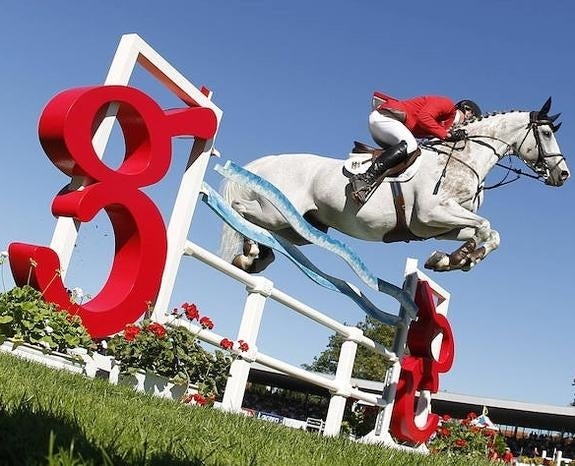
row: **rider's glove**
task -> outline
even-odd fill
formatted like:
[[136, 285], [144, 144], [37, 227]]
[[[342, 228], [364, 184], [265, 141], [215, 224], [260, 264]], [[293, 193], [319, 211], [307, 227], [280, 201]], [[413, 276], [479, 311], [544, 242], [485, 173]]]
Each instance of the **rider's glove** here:
[[466, 130], [464, 129], [457, 129], [455, 130], [450, 132], [446, 138], [445, 140], [449, 142], [454, 142], [459, 141], [465, 139], [468, 135]]

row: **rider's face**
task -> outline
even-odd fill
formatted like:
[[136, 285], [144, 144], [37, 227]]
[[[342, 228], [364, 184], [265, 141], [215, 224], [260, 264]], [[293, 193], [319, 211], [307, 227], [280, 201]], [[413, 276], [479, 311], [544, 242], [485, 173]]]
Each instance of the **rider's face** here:
[[454, 120], [454, 124], [461, 124], [468, 119], [465, 112], [461, 110], [457, 109], [456, 114], [456, 116]]
[[470, 108], [466, 107], [465, 106], [463, 111], [464, 115], [464, 119], [465, 121], [475, 116], [473, 112]]

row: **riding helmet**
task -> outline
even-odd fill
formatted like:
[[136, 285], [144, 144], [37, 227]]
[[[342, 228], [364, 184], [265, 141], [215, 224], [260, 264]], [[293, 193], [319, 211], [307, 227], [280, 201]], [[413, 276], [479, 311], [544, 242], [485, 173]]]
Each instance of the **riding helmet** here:
[[464, 99], [456, 103], [455, 107], [460, 110], [463, 111], [467, 110], [467, 109], [472, 111], [472, 112], [476, 118], [480, 116], [481, 116], [481, 110], [479, 106], [474, 102], [473, 101], [468, 99]]

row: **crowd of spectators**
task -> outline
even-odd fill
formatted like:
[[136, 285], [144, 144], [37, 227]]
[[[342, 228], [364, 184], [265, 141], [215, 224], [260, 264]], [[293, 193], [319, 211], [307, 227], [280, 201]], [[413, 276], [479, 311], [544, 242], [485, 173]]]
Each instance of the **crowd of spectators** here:
[[[250, 384], [246, 390], [243, 401], [243, 407], [255, 411], [304, 421], [309, 418], [326, 419], [329, 401], [326, 397], [293, 392], [289, 390]], [[515, 457], [521, 456], [534, 458], [539, 457], [545, 452], [548, 457], [553, 456], [556, 451], [562, 451], [563, 458], [575, 459], [575, 442], [572, 435], [563, 435], [539, 434], [532, 432], [528, 435], [519, 437], [505, 436], [506, 443]]]
[[560, 435], [538, 434], [532, 431], [529, 435], [521, 437], [506, 437], [506, 443], [511, 449], [515, 456], [524, 456], [533, 458], [540, 457], [545, 450], [547, 457], [553, 456], [556, 451], [562, 451], [563, 458], [575, 459], [575, 443], [573, 439], [573, 435]]
[[312, 395], [308, 395], [283, 389], [277, 389], [255, 385], [252, 385], [246, 390], [243, 401], [242, 407], [256, 411], [290, 418], [304, 421], [308, 418], [326, 419], [328, 404], [328, 400], [324, 397]]

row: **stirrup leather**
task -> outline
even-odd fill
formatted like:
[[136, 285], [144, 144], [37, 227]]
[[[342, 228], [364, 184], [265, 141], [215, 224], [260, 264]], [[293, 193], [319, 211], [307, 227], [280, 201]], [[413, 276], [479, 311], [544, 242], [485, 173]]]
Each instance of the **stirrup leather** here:
[[352, 197], [358, 202], [362, 204], [366, 203], [369, 198], [384, 177], [385, 173], [375, 177], [371, 177], [371, 180], [366, 179], [369, 178], [363, 174], [358, 175], [351, 178], [351, 183]]

